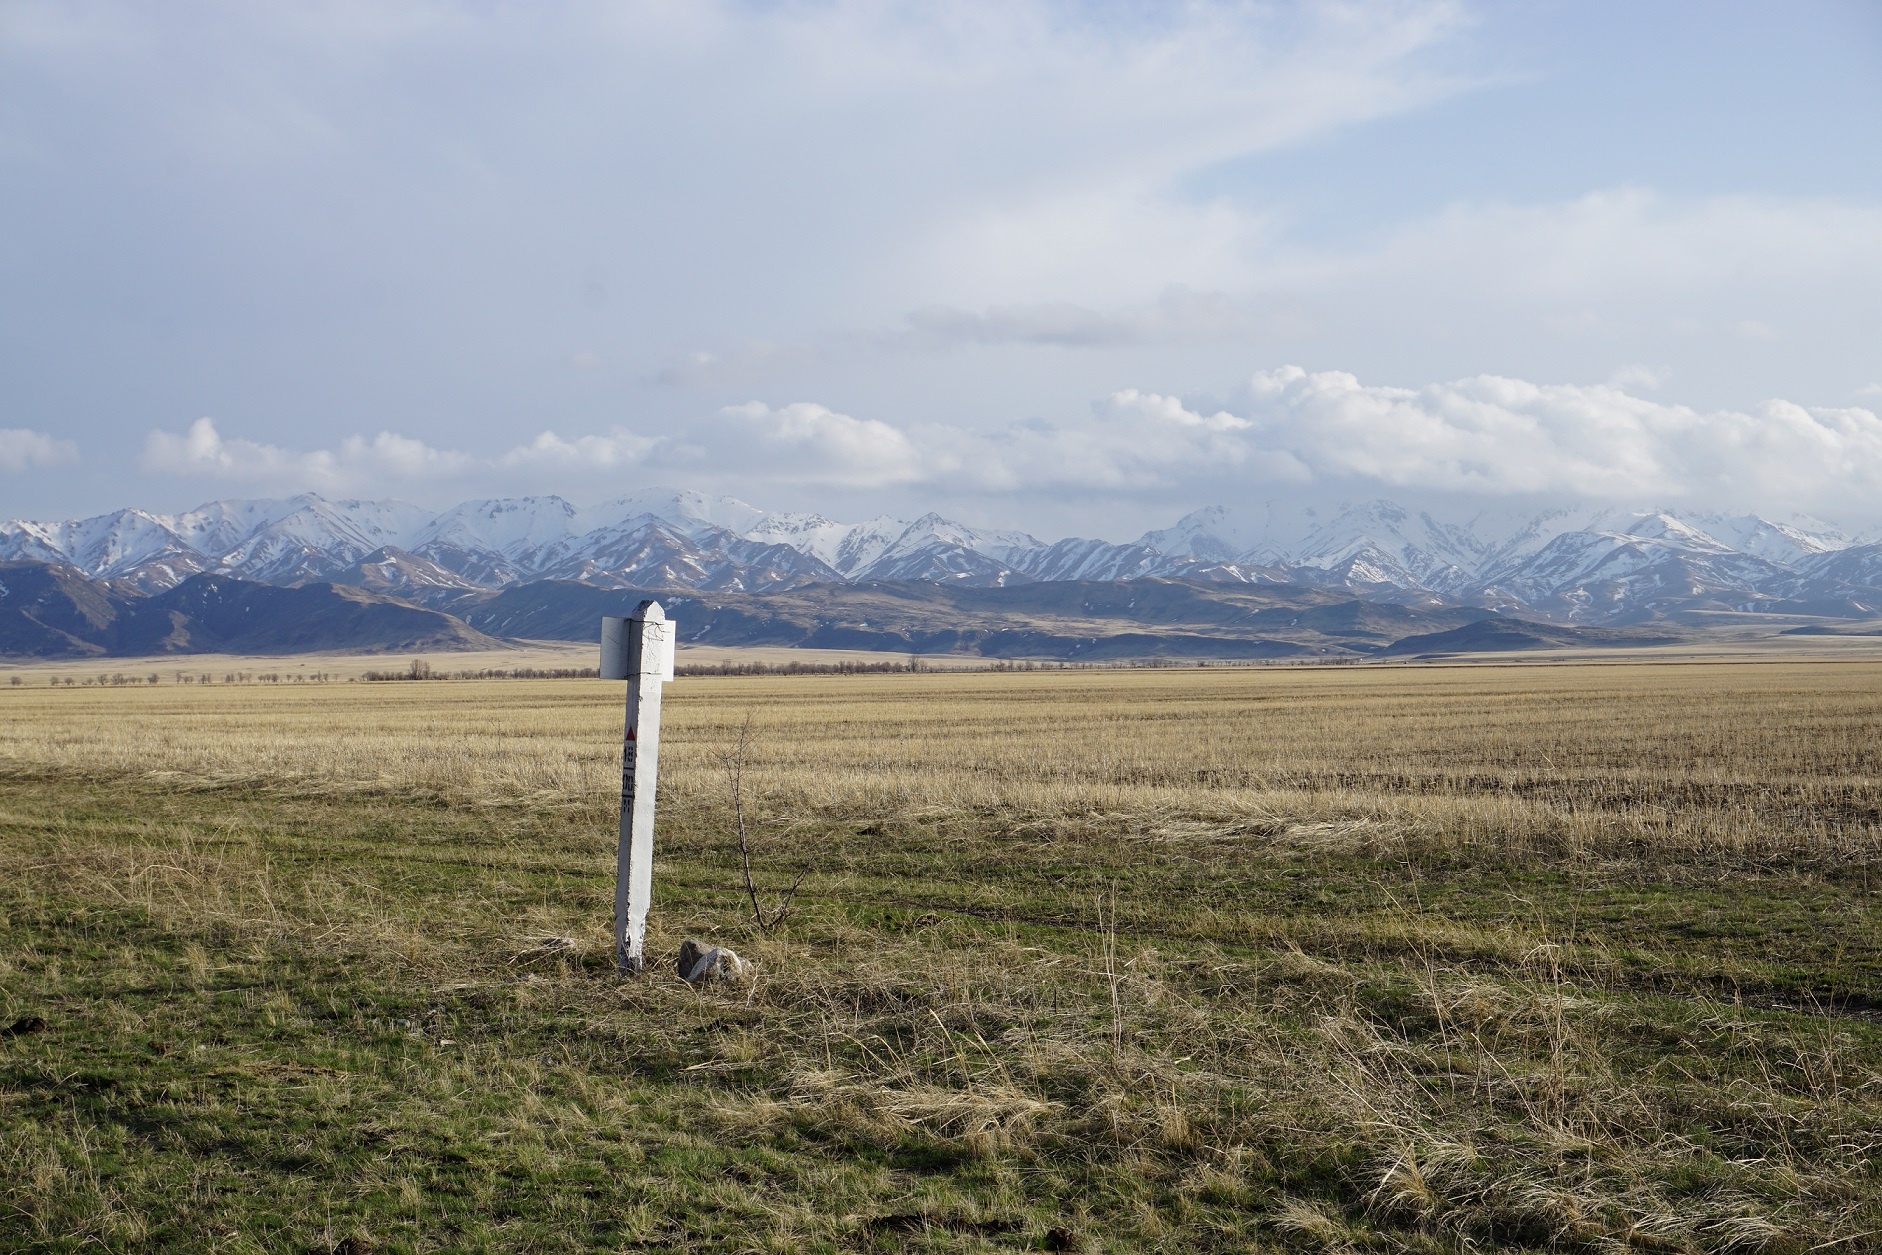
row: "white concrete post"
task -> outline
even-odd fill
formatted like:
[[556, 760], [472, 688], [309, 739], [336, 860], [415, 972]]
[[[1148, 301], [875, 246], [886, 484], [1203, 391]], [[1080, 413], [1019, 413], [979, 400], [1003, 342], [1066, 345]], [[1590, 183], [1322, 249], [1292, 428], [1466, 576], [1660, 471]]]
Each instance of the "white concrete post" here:
[[614, 926], [617, 964], [622, 972], [640, 972], [644, 967], [644, 933], [650, 898], [662, 683], [673, 678], [676, 625], [666, 620], [658, 601], [646, 600], [633, 618], [603, 617], [601, 629], [601, 678], [627, 680]]

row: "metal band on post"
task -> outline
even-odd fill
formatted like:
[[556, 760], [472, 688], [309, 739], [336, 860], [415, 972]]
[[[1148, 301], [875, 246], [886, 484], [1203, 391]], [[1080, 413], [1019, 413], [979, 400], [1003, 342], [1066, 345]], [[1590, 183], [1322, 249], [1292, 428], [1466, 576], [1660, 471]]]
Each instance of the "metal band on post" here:
[[658, 601], [642, 601], [634, 618], [603, 617], [601, 627], [600, 677], [627, 680], [614, 923], [617, 965], [623, 973], [644, 970], [644, 935], [650, 901], [662, 683], [673, 678], [676, 625], [666, 620]]

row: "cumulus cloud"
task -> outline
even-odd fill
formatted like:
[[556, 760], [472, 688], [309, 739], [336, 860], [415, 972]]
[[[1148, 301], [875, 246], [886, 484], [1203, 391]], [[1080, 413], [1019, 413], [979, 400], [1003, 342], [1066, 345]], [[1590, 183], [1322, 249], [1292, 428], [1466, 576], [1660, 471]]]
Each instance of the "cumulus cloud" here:
[[566, 440], [553, 431], [543, 431], [531, 443], [511, 449], [494, 460], [497, 466], [507, 469], [545, 469], [569, 472], [631, 468], [643, 464], [662, 443], [657, 439], [641, 436], [618, 427], [606, 435], [586, 435]]
[[1094, 403], [1089, 420], [1068, 425], [1032, 420], [985, 432], [944, 424], [890, 425], [803, 403], [774, 410], [755, 402], [720, 416], [751, 428], [707, 425], [702, 429], [740, 442], [737, 462], [721, 442], [706, 465], [793, 482], [853, 486], [922, 486], [942, 493], [1101, 493], [1121, 498], [1187, 492], [1195, 498], [1325, 488], [1448, 494], [1476, 498], [1517, 496], [1828, 510], [1839, 507], [1870, 513], [1882, 492], [1882, 420], [1869, 408], [1811, 408], [1777, 399], [1746, 409], [1703, 410], [1643, 397], [1613, 384], [1542, 384], [1488, 374], [1414, 389], [1365, 383], [1346, 371], [1311, 372], [1292, 366], [1255, 374], [1230, 404], [1201, 407], [1178, 397], [1128, 388]]
[[518, 479], [572, 487], [596, 477], [682, 478], [694, 486], [762, 493], [769, 487], [1029, 498], [1192, 501], [1354, 490], [1472, 498], [1525, 497], [1873, 514], [1882, 494], [1882, 420], [1872, 408], [1817, 408], [1777, 399], [1744, 409], [1701, 409], [1642, 396], [1617, 384], [1544, 384], [1487, 374], [1412, 389], [1367, 383], [1350, 373], [1287, 367], [1256, 373], [1227, 401], [1208, 404], [1148, 390], [1124, 389], [1102, 398], [1080, 422], [1020, 421], [990, 430], [851, 415], [814, 402], [740, 404], [677, 419], [652, 436], [624, 428], [568, 438], [551, 431], [494, 456], [440, 449], [393, 433], [349, 438], [330, 450], [293, 450], [224, 436], [205, 418], [182, 433], [153, 432], [144, 451], [146, 470], [266, 483], [286, 488], [363, 489], [396, 484], [476, 481], [514, 492]]
[[714, 417], [693, 425], [686, 434], [689, 443], [711, 458], [711, 465], [735, 472], [756, 473], [781, 481], [877, 488], [920, 482], [948, 466], [950, 459], [943, 448], [920, 449], [911, 435], [879, 419], [859, 419], [814, 403], [798, 402], [775, 409], [757, 401], [722, 409]]
[[546, 429], [527, 442], [491, 455], [435, 447], [395, 432], [348, 436], [330, 449], [294, 449], [223, 434], [212, 419], [198, 418], [185, 432], [152, 431], [146, 439], [141, 466], [148, 473], [211, 478], [278, 489], [365, 492], [415, 485], [479, 482], [507, 492], [520, 482], [556, 485], [635, 472], [677, 472], [715, 479], [740, 475], [773, 482], [876, 488], [923, 481], [948, 459], [938, 452], [921, 453], [907, 434], [883, 420], [856, 418], [810, 402], [775, 407], [755, 401], [676, 420], [655, 436], [617, 426], [606, 432], [568, 437]]
[[371, 437], [348, 435], [336, 449], [303, 451], [241, 438], [224, 438], [212, 418], [198, 418], [183, 434], [153, 430], [146, 439], [140, 468], [148, 472], [207, 477], [245, 483], [307, 487], [335, 490], [392, 482], [449, 478], [468, 470], [473, 460], [463, 454], [434, 448], [421, 441], [386, 431]]
[[73, 441], [56, 438], [46, 433], [28, 429], [0, 428], [0, 471], [16, 473], [32, 469], [76, 462], [78, 457], [77, 446]]
[[199, 418], [184, 432], [152, 431], [146, 440], [140, 467], [150, 473], [212, 478], [287, 491], [306, 490], [365, 492], [425, 484], [449, 485], [485, 476], [579, 477], [635, 468], [648, 462], [664, 442], [621, 429], [567, 439], [547, 429], [530, 441], [493, 456], [434, 447], [421, 440], [391, 432], [344, 437], [334, 448], [301, 450], [222, 434], [212, 418]]
[[1363, 384], [1350, 374], [1288, 368], [1256, 375], [1248, 388], [1249, 438], [1260, 445], [1287, 448], [1319, 479], [1355, 479], [1396, 487], [1476, 494], [1539, 494], [1640, 502], [1667, 499], [1750, 506], [1804, 508], [1871, 501], [1882, 486], [1882, 421], [1870, 410], [1811, 408], [1776, 399], [1745, 410], [1702, 410], [1643, 398], [1610, 385], [1547, 385], [1483, 375], [1415, 390]]
[[1543, 385], [1493, 375], [1412, 389], [1365, 384], [1351, 374], [1287, 367], [1254, 375], [1237, 405], [1211, 414], [1192, 410], [1172, 398], [1131, 392], [1112, 397], [1109, 406], [1142, 415], [1165, 447], [1145, 467], [1169, 474], [1172, 437], [1184, 455], [1176, 464], [1200, 481], [1221, 481], [1223, 469], [1247, 466], [1285, 467], [1297, 480], [1478, 496], [1535, 495], [1638, 502], [1672, 500], [1798, 508], [1873, 501], [1882, 488], [1882, 420], [1871, 410], [1811, 408], [1772, 400], [1750, 409], [1704, 411], [1640, 397], [1611, 385]]

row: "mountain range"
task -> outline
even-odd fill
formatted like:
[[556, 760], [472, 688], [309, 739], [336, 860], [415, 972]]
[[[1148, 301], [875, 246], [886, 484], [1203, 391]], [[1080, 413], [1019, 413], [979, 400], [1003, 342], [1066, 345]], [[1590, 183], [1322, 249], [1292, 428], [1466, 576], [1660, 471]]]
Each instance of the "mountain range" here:
[[[1593, 628], [1537, 625], [1471, 606], [1390, 604], [1310, 587], [1148, 577], [1124, 581], [1052, 581], [980, 586], [954, 581], [865, 581], [826, 583], [757, 592], [662, 592], [661, 597], [685, 644], [794, 647], [1079, 662], [1142, 660], [1328, 660], [1517, 649], [1664, 644], [1690, 635], [1646, 628]], [[0, 656], [56, 657], [443, 651], [495, 647], [507, 639], [593, 642], [599, 617], [631, 609], [641, 592], [568, 580], [536, 580], [497, 590], [435, 590], [444, 607], [427, 607], [357, 587], [316, 581], [287, 587], [200, 573], [169, 589], [145, 594], [118, 581], [93, 580], [69, 565], [0, 561]]]
[[1382, 500], [1330, 509], [1210, 506], [1128, 542], [1068, 538], [1049, 543], [1024, 532], [977, 528], [938, 516], [843, 523], [810, 513], [768, 512], [729, 497], [653, 488], [585, 509], [553, 496], [469, 501], [438, 514], [398, 501], [330, 500], [310, 494], [284, 499], [214, 501], [178, 515], [127, 509], [78, 520], [0, 522], [0, 559], [62, 565], [128, 593], [163, 594], [199, 574], [284, 587], [334, 583], [442, 609], [464, 598], [544, 581], [693, 593], [757, 594], [826, 585], [914, 581], [983, 589], [1038, 583], [1158, 579], [1237, 585], [1301, 585], [1399, 605], [1476, 607], [1564, 624], [1611, 626], [1765, 615], [1868, 619], [1882, 610], [1882, 543], [1811, 518], [1594, 508], [1534, 514], [1487, 511], [1456, 521]]

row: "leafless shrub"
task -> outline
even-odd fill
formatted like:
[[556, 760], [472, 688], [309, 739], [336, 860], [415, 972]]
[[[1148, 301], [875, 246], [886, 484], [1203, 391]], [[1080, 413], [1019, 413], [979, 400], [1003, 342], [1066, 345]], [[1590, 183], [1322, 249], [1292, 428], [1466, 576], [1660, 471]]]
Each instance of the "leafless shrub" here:
[[802, 863], [789, 887], [778, 894], [774, 906], [768, 910], [763, 905], [753, 872], [753, 853], [745, 787], [745, 775], [752, 742], [752, 715], [748, 712], [733, 743], [721, 752], [720, 759], [733, 816], [733, 822], [743, 884], [749, 903], [751, 919], [763, 933], [770, 933], [782, 925], [790, 916], [795, 898], [811, 866], [808, 858]]

